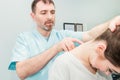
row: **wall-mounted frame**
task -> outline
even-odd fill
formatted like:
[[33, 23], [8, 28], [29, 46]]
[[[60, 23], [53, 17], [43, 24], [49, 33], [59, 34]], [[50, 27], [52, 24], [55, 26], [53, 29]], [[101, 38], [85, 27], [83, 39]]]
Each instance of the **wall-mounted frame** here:
[[65, 23], [67, 22], [63, 23], [63, 29], [66, 30], [79, 31], [83, 31], [83, 24], [81, 23]]

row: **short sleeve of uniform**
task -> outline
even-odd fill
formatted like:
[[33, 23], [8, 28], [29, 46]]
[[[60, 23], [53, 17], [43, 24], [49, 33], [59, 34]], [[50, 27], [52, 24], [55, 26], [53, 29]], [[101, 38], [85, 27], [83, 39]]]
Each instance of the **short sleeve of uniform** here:
[[10, 64], [8, 69], [11, 70], [15, 70], [16, 68], [16, 63], [17, 61], [21, 61], [27, 59], [29, 56], [28, 50], [27, 41], [26, 41], [24, 33], [20, 33], [17, 37], [16, 43], [14, 48], [12, 52], [13, 54], [11, 59]]
[[64, 62], [64, 61], [61, 60], [63, 59], [57, 58], [53, 64], [49, 71], [49, 75], [48, 73], [49, 77], [48, 75], [48, 80], [69, 80], [69, 72], [67, 66]]
[[68, 30], [62, 30], [60, 31], [63, 36], [65, 37], [69, 37], [76, 38], [80, 40], [82, 40], [83, 34], [83, 32], [78, 31], [76, 32]]
[[[81, 40], [83, 40], [83, 32], [77, 31], [79, 32], [76, 32], [68, 30], [61, 30], [60, 32], [61, 34], [64, 38], [67, 37], [75, 38]], [[75, 46], [79, 46], [81, 44], [74, 42]]]

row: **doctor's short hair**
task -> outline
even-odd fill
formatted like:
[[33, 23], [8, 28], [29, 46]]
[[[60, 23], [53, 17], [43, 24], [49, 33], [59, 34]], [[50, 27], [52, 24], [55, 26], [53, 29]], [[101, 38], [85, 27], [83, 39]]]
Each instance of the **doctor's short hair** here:
[[47, 3], [52, 4], [55, 6], [54, 1], [52, 0], [33, 0], [32, 4], [31, 5], [31, 9], [34, 14], [36, 10], [36, 4], [40, 1], [41, 1], [46, 4], [49, 4]]
[[113, 32], [110, 31], [112, 30], [107, 29], [105, 32], [95, 39], [95, 41], [104, 40], [106, 42], [107, 46], [107, 47], [104, 54], [105, 58], [109, 60], [114, 66], [119, 67], [120, 67], [120, 26], [117, 26], [116, 30]]

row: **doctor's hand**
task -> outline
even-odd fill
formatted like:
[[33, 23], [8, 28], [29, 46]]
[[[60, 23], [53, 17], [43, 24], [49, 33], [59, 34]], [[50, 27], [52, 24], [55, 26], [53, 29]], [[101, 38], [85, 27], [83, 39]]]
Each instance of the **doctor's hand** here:
[[111, 31], [115, 31], [116, 27], [116, 26], [120, 25], [120, 16], [117, 16], [111, 20], [109, 24], [109, 27]]
[[74, 43], [82, 44], [83, 42], [75, 38], [64, 38], [63, 40], [56, 44], [57, 46], [57, 50], [58, 52], [63, 51], [69, 51], [75, 48], [75, 44]]

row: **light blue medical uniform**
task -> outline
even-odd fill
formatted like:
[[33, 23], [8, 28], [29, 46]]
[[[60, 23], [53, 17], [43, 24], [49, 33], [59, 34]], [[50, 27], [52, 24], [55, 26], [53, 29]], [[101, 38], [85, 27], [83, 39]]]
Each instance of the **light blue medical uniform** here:
[[[13, 50], [13, 55], [9, 66], [9, 70], [16, 70], [16, 63], [17, 61], [21, 61], [27, 59], [28, 59], [36, 55], [40, 54], [44, 51], [48, 49], [58, 42], [62, 40], [63, 38], [67, 37], [71, 37], [79, 39], [83, 38], [82, 37], [82, 32], [76, 32], [65, 30], [58, 31], [53, 29], [51, 32], [51, 33], [48, 39], [47, 39], [44, 37], [35, 29], [35, 30], [28, 32], [24, 32], [19, 34], [17, 39], [16, 44]], [[26, 78], [25, 80], [48, 80], [48, 71], [56, 57], [60, 55], [61, 54], [63, 53], [61, 51], [60, 53], [56, 55], [53, 59], [51, 59], [45, 67], [41, 70], [37, 72], [37, 73]]]

